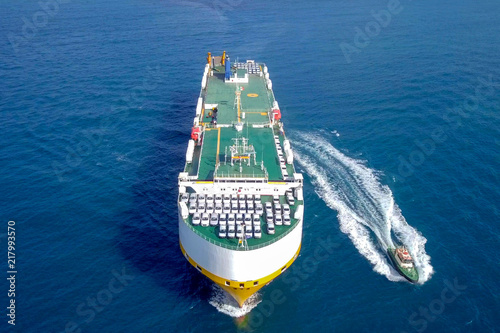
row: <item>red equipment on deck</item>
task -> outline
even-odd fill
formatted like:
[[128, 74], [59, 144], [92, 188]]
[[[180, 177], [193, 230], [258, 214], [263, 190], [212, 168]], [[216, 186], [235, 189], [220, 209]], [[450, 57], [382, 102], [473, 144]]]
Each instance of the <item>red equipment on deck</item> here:
[[272, 114], [273, 112], [273, 118], [276, 120], [280, 120], [281, 118], [281, 113], [279, 109], [273, 109]]
[[200, 126], [196, 126], [192, 128], [191, 137], [194, 140], [198, 142], [201, 136], [201, 128]]

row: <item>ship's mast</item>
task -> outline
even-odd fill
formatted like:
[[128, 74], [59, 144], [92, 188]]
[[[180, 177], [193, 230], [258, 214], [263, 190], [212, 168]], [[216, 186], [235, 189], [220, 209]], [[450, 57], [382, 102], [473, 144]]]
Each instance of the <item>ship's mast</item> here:
[[244, 223], [242, 223], [242, 228], [243, 230], [242, 235], [239, 239], [239, 246], [242, 247], [246, 250], [248, 250], [248, 243], [246, 237], [246, 227]]

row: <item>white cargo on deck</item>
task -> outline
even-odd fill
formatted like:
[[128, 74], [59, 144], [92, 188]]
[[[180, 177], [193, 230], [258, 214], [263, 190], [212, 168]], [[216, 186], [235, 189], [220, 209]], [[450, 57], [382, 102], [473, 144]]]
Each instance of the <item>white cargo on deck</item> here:
[[193, 156], [194, 152], [195, 143], [194, 140], [190, 139], [188, 143], [188, 148], [186, 154], [186, 162], [188, 163], [192, 163]]

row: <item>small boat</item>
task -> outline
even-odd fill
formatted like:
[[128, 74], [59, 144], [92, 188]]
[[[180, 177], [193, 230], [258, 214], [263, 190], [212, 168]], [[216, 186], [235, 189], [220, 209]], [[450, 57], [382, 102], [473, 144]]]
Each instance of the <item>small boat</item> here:
[[396, 249], [388, 247], [387, 252], [394, 266], [398, 272], [410, 282], [414, 283], [418, 282], [418, 273], [415, 267], [414, 261], [405, 246], [398, 246]]

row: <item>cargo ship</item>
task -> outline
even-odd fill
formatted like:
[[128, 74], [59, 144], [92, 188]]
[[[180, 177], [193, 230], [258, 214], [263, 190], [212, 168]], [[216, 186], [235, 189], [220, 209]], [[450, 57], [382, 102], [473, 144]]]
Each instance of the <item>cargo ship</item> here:
[[188, 144], [184, 169], [178, 176], [178, 188], [179, 240], [182, 253], [192, 266], [231, 295], [241, 308], [248, 298], [288, 269], [299, 255], [301, 245], [304, 209], [303, 186], [303, 175], [295, 171], [293, 153], [281, 119], [282, 114], [272, 89], [272, 82], [266, 65], [252, 60], [232, 61], [224, 50], [223, 54], [215, 57], [208, 53], [194, 116], [190, 139]]

